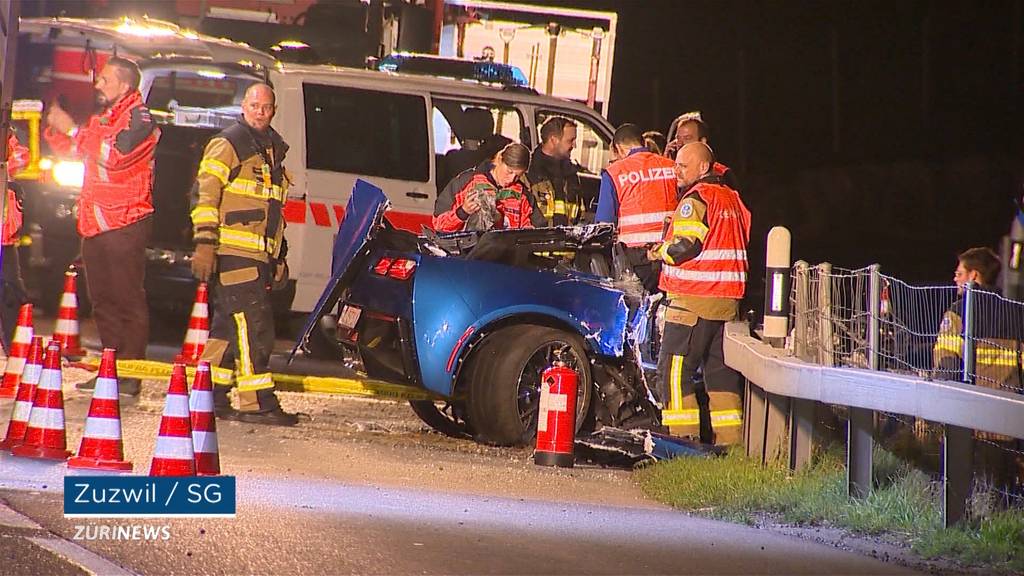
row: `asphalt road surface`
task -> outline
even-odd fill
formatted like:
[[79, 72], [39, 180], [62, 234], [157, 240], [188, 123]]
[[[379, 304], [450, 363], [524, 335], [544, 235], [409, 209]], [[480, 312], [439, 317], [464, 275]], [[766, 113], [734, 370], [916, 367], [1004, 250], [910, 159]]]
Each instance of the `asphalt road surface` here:
[[[403, 403], [310, 394], [282, 393], [284, 408], [305, 414], [299, 428], [285, 429], [229, 422], [218, 423], [223, 473], [238, 477], [238, 512], [236, 518], [190, 519], [64, 519], [61, 496], [65, 465], [0, 455], [0, 538], [0, 573], [277, 574], [439, 574], [900, 574], [913, 572], [894, 564], [766, 530], [691, 517], [646, 499], [625, 471], [590, 468], [563, 470], [534, 467], [527, 449], [494, 448], [444, 437], [426, 430]], [[135, 474], [147, 473], [167, 383], [147, 379], [140, 399], [122, 403], [126, 457], [135, 463]], [[89, 374], [70, 368], [64, 372], [69, 448], [77, 449], [90, 397], [72, 386]], [[167, 540], [100, 540], [96, 527], [136, 526], [169, 527]], [[0, 420], [6, 420], [12, 403], [0, 400]]]

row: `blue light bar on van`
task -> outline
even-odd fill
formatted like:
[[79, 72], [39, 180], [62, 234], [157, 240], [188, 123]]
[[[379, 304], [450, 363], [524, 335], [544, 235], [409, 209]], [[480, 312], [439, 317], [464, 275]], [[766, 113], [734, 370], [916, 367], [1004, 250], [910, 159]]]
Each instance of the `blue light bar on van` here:
[[465, 79], [516, 87], [529, 87], [529, 82], [521, 69], [515, 66], [487, 61], [478, 61], [439, 57], [433, 55], [402, 53], [387, 55], [379, 61], [377, 68], [382, 71]]

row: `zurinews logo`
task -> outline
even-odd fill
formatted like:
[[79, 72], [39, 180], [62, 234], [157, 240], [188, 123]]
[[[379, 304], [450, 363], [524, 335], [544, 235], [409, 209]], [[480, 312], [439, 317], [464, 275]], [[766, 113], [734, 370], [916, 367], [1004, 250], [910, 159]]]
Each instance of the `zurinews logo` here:
[[114, 526], [102, 525], [76, 525], [72, 540], [84, 540], [88, 541], [103, 540], [136, 541], [146, 541], [169, 540], [171, 536], [170, 526], [166, 525], [159, 526], [143, 525], [118, 525]]
[[196, 477], [98, 476], [65, 476], [64, 481], [64, 517], [69, 518], [134, 518], [201, 517], [234, 517], [236, 509], [235, 477], [230, 476]]

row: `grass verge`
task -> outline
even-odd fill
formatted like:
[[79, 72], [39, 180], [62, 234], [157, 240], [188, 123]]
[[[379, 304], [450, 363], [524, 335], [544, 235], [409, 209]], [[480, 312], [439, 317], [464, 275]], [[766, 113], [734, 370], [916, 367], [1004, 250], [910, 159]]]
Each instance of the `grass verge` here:
[[875, 490], [864, 500], [849, 500], [846, 495], [846, 480], [841, 456], [824, 454], [808, 469], [795, 474], [780, 466], [763, 466], [735, 451], [721, 458], [680, 458], [639, 469], [635, 475], [641, 487], [650, 497], [680, 509], [715, 518], [751, 524], [766, 514], [783, 523], [801, 525], [825, 525], [847, 529], [860, 534], [885, 535], [912, 546], [915, 552], [927, 559], [944, 558], [969, 566], [982, 566], [995, 572], [1014, 573], [1024, 572], [1024, 510], [1013, 510], [974, 514], [974, 519], [962, 527], [947, 529], [942, 527], [939, 490], [930, 478], [906, 465], [888, 452], [876, 450], [874, 472]]

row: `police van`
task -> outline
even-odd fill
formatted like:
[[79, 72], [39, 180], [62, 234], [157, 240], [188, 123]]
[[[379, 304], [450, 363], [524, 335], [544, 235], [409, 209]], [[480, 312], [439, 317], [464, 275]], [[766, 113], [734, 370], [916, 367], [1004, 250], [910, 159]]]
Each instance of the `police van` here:
[[[113, 53], [138, 61], [143, 72], [142, 93], [163, 133], [156, 151], [154, 181], [155, 230], [146, 273], [151, 302], [190, 304], [193, 284], [187, 266], [192, 245], [188, 213], [192, 185], [205, 141], [238, 118], [242, 94], [252, 82], [267, 81], [276, 88], [278, 111], [272, 124], [290, 146], [285, 165], [292, 184], [283, 210], [289, 247], [290, 287], [277, 297], [280, 309], [300, 313], [310, 312], [329, 277], [333, 240], [356, 178], [365, 178], [383, 189], [393, 204], [387, 217], [395, 226], [417, 232], [430, 225], [436, 196], [457, 172], [483, 161], [508, 139], [535, 147], [539, 127], [549, 116], [568, 116], [578, 124], [578, 141], [572, 157], [580, 166], [586, 195], [596, 203], [599, 174], [608, 162], [612, 129], [604, 117], [582, 104], [542, 95], [515, 82], [495, 82], [495, 64], [485, 63], [453, 72], [450, 78], [438, 77], [438, 66], [429, 67], [433, 76], [404, 70], [400, 58], [375, 70], [281, 63], [261, 52], [226, 40], [207, 37], [158, 21], [29, 19], [22, 20], [23, 41], [19, 45], [35, 79], [24, 97], [42, 100], [92, 97], [88, 82]], [[49, 240], [67, 236], [80, 179], [71, 159], [51, 157], [36, 137], [31, 174], [36, 174], [37, 199], [28, 217], [45, 253]], [[34, 262], [60, 272], [68, 257], [52, 258], [36, 253]], [[69, 101], [63, 106], [84, 119], [88, 106]]]

